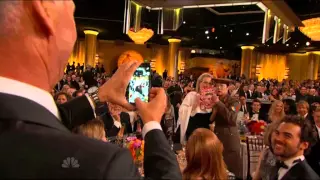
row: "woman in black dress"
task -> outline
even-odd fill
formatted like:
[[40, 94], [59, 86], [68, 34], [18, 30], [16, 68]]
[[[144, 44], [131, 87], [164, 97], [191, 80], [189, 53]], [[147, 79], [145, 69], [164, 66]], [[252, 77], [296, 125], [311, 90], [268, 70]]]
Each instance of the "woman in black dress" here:
[[209, 129], [210, 119], [212, 108], [210, 93], [212, 93], [212, 77], [209, 73], [204, 73], [198, 78], [195, 91], [189, 92], [186, 96], [181, 105], [179, 110], [179, 114], [178, 125], [180, 125], [180, 142], [184, 144], [189, 137], [195, 129], [201, 128], [205, 128]]

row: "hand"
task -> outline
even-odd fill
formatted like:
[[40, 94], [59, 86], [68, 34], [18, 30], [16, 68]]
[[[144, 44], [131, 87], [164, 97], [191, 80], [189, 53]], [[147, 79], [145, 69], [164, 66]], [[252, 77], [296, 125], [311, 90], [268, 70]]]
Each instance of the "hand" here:
[[165, 92], [163, 88], [152, 88], [150, 91], [150, 103], [142, 102], [140, 98], [135, 99], [135, 101], [136, 107], [143, 122], [145, 124], [150, 121], [157, 121], [159, 124], [165, 111], [167, 104], [167, 98]]
[[212, 98], [212, 103], [215, 104], [218, 102], [219, 102], [219, 97], [215, 94], [214, 93], [212, 97], [211, 100]]
[[139, 62], [134, 61], [130, 61], [121, 65], [116, 72], [106, 83], [102, 85], [99, 89], [98, 95], [101, 102], [108, 102], [119, 105], [127, 109], [128, 110], [133, 110], [134, 106], [129, 103], [125, 97], [126, 89], [131, 78], [136, 69], [138, 68], [141, 63]]

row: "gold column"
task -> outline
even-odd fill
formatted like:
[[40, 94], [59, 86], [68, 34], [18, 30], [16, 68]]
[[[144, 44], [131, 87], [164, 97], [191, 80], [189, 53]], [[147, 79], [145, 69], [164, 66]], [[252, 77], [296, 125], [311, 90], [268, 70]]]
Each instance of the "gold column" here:
[[97, 36], [99, 33], [99, 32], [91, 30], [86, 30], [84, 31], [85, 35], [85, 65], [89, 65], [93, 67], [95, 64], [95, 60], [97, 44]]
[[278, 42], [280, 34], [281, 28], [281, 20], [277, 17], [275, 17], [275, 27], [273, 41], [274, 44]]
[[253, 46], [243, 46], [241, 47], [242, 51], [241, 66], [241, 71], [240, 75], [244, 74], [246, 77], [247, 78], [251, 78], [252, 76], [252, 65], [254, 60], [255, 60], [254, 56], [253, 51], [255, 47]]
[[270, 9], [269, 11], [268, 9], [265, 13], [264, 21], [263, 34], [262, 39], [262, 43], [264, 43], [269, 39], [270, 29], [270, 25], [271, 19], [272, 17]]
[[134, 24], [134, 28], [135, 32], [139, 31], [141, 26], [141, 18], [142, 10], [142, 6], [139, 5], [133, 2], [132, 2], [135, 6], [135, 13]]
[[168, 39], [169, 43], [169, 49], [168, 60], [165, 67], [168, 71], [168, 76], [174, 77], [174, 80], [178, 80], [178, 76], [177, 72], [178, 68], [178, 53], [179, 47], [181, 40], [179, 39]]

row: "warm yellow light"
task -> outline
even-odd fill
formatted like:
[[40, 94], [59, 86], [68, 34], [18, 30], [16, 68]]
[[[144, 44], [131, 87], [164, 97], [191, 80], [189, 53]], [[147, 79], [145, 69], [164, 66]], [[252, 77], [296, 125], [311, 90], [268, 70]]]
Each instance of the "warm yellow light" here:
[[248, 49], [252, 50], [256, 47], [252, 46], [241, 46], [242, 51], [243, 50]]
[[299, 30], [304, 34], [310, 38], [314, 41], [320, 41], [320, 18], [312, 18], [310, 19], [309, 19], [302, 21], [305, 27], [300, 27]]
[[154, 34], [153, 30], [145, 28], [142, 29], [136, 32], [132, 31], [133, 30], [128, 31], [128, 35], [130, 38], [131, 39], [136, 43], [134, 44], [143, 44], [151, 38]]
[[169, 41], [167, 42], [172, 43], [180, 43], [182, 41], [179, 39], [171, 38], [167, 40]]
[[98, 31], [90, 30], [84, 30], [84, 32], [87, 36], [87, 34], [92, 35], [98, 36], [97, 35], [100, 33]]
[[271, 11], [272, 10], [268, 9], [268, 16], [271, 16]]

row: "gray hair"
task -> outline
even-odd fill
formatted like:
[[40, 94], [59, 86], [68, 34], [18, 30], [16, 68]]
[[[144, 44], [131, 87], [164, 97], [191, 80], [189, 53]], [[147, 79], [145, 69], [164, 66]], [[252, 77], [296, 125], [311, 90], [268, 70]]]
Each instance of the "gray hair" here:
[[12, 34], [18, 34], [22, 32], [18, 30], [21, 30], [21, 24], [22, 10], [23, 12], [22, 7], [21, 5], [22, 1], [15, 0], [11, 1], [0, 1], [0, 36]]
[[197, 80], [196, 87], [196, 92], [198, 92], [199, 94], [200, 90], [200, 84], [203, 80], [205, 78], [211, 78], [212, 80], [213, 76], [211, 74], [207, 73], [202, 73], [204, 74], [201, 74]]

